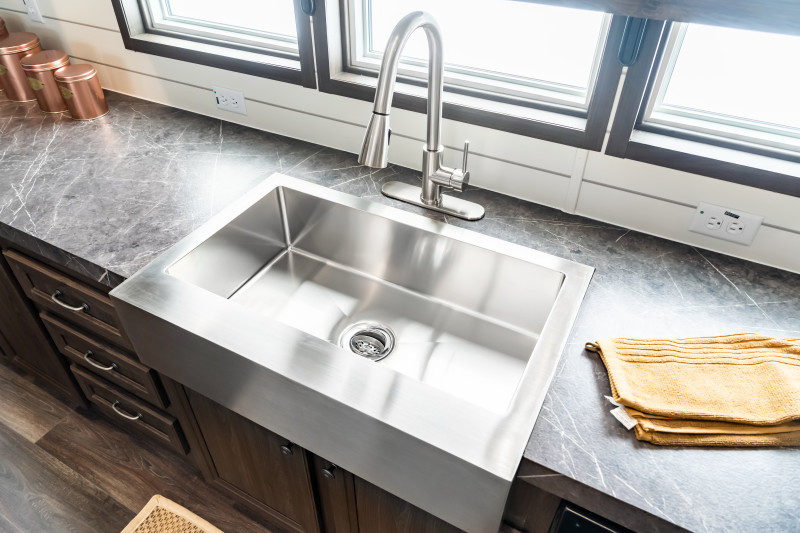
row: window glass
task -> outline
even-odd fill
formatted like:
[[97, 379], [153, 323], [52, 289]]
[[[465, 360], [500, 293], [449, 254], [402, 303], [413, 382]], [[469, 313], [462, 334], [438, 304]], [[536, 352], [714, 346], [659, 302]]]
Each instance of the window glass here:
[[[168, 17], [210, 26], [223, 26], [267, 34], [297, 39], [293, 4], [292, 0], [240, 0], [230, 3], [208, 0], [163, 0]], [[221, 10], [221, 6], [227, 7]]]
[[[447, 72], [467, 74], [483, 79], [540, 88], [576, 97], [579, 104], [585, 106], [596, 75], [607, 27], [607, 16], [601, 13], [506, 0], [495, 0], [480, 2], [465, 2], [459, 0], [352, 0], [361, 3], [361, 8], [356, 10], [363, 19], [354, 21], [354, 38], [361, 39], [360, 57], [355, 58], [356, 64], [361, 58], [367, 65], [370, 58], [379, 58], [394, 26], [405, 15], [416, 10], [423, 10], [432, 14], [441, 27], [444, 41], [444, 55]], [[404, 50], [403, 58], [409, 64], [420, 64], [427, 59], [428, 51], [424, 32], [415, 32]]]
[[236, 9], [220, 9], [221, 4], [207, 0], [141, 0], [148, 30], [162, 35], [198, 41], [216, 46], [238, 48], [259, 53], [275, 54], [290, 58], [298, 58], [299, 50], [293, 0], [240, 0], [231, 4]]
[[[684, 126], [690, 129], [712, 131], [722, 136], [744, 138], [762, 144], [771, 144], [783, 148], [800, 147], [792, 138], [800, 138], [800, 37], [691, 24], [685, 24], [676, 28], [667, 49], [668, 55], [662, 63], [662, 70], [646, 120]], [[783, 142], [776, 140], [775, 136], [786, 136]]]

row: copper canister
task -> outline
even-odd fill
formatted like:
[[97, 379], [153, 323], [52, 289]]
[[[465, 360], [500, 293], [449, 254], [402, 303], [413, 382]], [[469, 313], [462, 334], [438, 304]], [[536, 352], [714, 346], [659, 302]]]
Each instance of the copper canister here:
[[[0, 41], [6, 38], [9, 34], [6, 28], [4, 20], [0, 16]], [[4, 88], [2, 84], [0, 82], [0, 93], [4, 92]]]
[[72, 118], [79, 120], [89, 120], [103, 116], [108, 113], [108, 107], [94, 67], [88, 64], [79, 64], [63, 67], [54, 73], [55, 80]]
[[67, 106], [54, 79], [54, 72], [63, 67], [69, 65], [69, 58], [66, 53], [60, 50], [46, 50], [25, 57], [20, 63], [27, 76], [27, 80], [35, 95], [41, 110], [46, 113], [58, 113], [67, 111]]
[[41, 48], [39, 39], [35, 34], [26, 32], [14, 32], [0, 42], [0, 82], [9, 100], [22, 102], [36, 100], [35, 95], [27, 81], [25, 73], [20, 65], [20, 61], [27, 56], [40, 52]]

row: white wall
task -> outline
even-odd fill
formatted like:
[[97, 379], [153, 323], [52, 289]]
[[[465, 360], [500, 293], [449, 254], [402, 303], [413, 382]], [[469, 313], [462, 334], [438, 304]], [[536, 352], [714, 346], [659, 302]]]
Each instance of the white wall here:
[[[472, 184], [549, 206], [679, 241], [800, 273], [800, 199], [735, 184], [472, 125], [446, 120], [443, 125], [444, 144], [451, 149], [446, 164], [459, 165], [463, 140], [470, 139]], [[27, 18], [22, 0], [0, 0], [0, 17], [4, 18], [10, 31], [31, 31], [39, 35], [45, 48], [62, 48], [78, 62], [94, 63], [104, 88], [354, 153], [358, 150], [372, 104], [270, 80], [125, 50], [110, 0], [38, 0], [46, 23], [33, 23]], [[744, 246], [692, 233], [687, 229], [695, 207], [700, 200], [765, 216], [764, 223], [751, 246]], [[425, 126], [425, 115], [395, 109], [392, 114], [393, 140], [390, 161], [419, 170]], [[246, 95], [247, 117], [217, 110], [210, 91], [212, 85], [240, 90]]]

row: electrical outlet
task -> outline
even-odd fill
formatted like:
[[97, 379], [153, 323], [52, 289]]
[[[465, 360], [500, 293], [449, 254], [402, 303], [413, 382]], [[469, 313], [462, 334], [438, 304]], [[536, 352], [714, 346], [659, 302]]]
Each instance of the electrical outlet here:
[[38, 5], [37, 0], [23, 0], [28, 12], [29, 17], [32, 21], [40, 23], [44, 23], [43, 17], [40, 10]]
[[700, 202], [696, 210], [694, 218], [690, 225], [689, 230], [695, 232], [746, 245], [751, 244], [763, 220], [762, 216], [752, 214], [706, 203]]
[[245, 99], [243, 93], [238, 91], [219, 87], [213, 87], [213, 92], [217, 107], [224, 110], [246, 115]]

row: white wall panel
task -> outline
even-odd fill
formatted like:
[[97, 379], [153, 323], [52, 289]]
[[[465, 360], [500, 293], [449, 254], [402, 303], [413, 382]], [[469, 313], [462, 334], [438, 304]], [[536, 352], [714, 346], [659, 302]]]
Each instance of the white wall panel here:
[[723, 253], [800, 273], [800, 234], [775, 228], [762, 226], [751, 245], [746, 246], [686, 231], [694, 212], [693, 208], [591, 183], [584, 182], [577, 210], [582, 215], [595, 219], [635, 228], [640, 231]]
[[639, 162], [612, 157], [597, 153], [590, 153], [583, 179], [632, 191], [641, 191], [653, 196], [695, 206], [702, 201], [750, 212], [764, 216], [767, 223], [800, 232], [800, 198], [774, 193], [768, 191]]
[[[37, 0], [40, 9], [45, 19], [56, 19], [77, 22], [118, 31], [117, 21], [110, 3], [106, 0]], [[0, 9], [6, 9], [26, 12], [26, 8], [22, 0], [0, 0]], [[46, 24], [50, 24], [51, 20], [46, 20]]]

